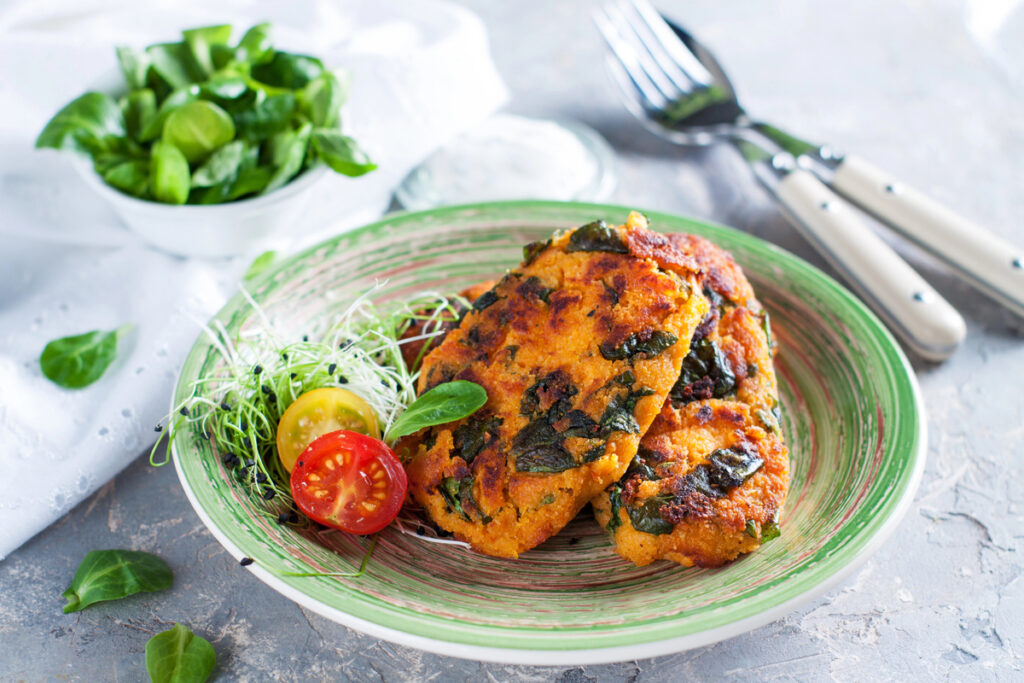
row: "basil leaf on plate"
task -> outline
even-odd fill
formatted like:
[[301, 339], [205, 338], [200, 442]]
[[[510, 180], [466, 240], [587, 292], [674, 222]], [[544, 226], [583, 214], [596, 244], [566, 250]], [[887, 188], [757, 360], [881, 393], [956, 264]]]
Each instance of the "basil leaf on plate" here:
[[108, 332], [96, 331], [56, 339], [45, 345], [40, 357], [40, 367], [46, 377], [61, 387], [75, 389], [82, 388], [91, 384], [100, 378], [116, 357], [118, 339], [132, 329], [130, 324]]
[[274, 250], [268, 250], [258, 255], [252, 262], [242, 277], [243, 281], [249, 281], [255, 278], [273, 264], [277, 257], [277, 252]]
[[146, 643], [145, 658], [147, 671], [153, 683], [202, 683], [208, 679], [216, 665], [216, 652], [208, 641], [192, 632], [190, 628], [182, 624], [175, 624], [172, 628], [154, 636]]
[[144, 552], [112, 549], [91, 551], [87, 554], [79, 566], [69, 587], [62, 595], [68, 601], [63, 609], [64, 613], [74, 612], [99, 602], [123, 598], [139, 592], [151, 592], [171, 588], [173, 575], [169, 566], [160, 557]]
[[103, 93], [88, 92], [72, 101], [60, 110], [46, 125], [35, 142], [35, 148], [70, 149], [94, 154], [106, 148], [106, 137], [123, 137], [126, 133], [122, 110], [113, 98]]
[[391, 442], [426, 427], [451, 422], [471, 415], [484, 405], [487, 400], [487, 392], [482, 386], [462, 379], [441, 384], [426, 392], [410, 405], [406, 411], [396, 419], [387, 433], [385, 441]]
[[312, 136], [312, 145], [317, 157], [338, 173], [352, 177], [358, 177], [378, 168], [353, 139], [333, 129], [315, 129]]

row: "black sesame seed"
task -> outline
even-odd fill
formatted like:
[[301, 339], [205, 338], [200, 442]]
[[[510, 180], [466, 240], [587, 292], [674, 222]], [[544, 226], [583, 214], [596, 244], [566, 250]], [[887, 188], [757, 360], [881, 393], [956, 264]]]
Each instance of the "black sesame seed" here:
[[179, 411], [181, 415], [186, 416], [186, 418], [189, 414], [189, 411], [187, 407], [183, 406], [182, 406]]
[[262, 366], [258, 365], [257, 365], [253, 368], [253, 372], [256, 376], [257, 375], [261, 374], [263, 370]]
[[264, 394], [269, 395], [271, 392], [271, 388], [267, 385], [265, 384], [261, 386], [261, 389]]
[[229, 452], [230, 453], [225, 453], [222, 459], [225, 464], [228, 464], [230, 461], [238, 459], [237, 458], [234, 454]]
[[263, 499], [268, 501], [273, 499], [276, 495], [276, 491], [271, 488], [267, 488], [262, 495]]
[[240, 566], [244, 566], [242, 567], [248, 566], [254, 563], [253, 559], [249, 557], [243, 557], [239, 562]]
[[248, 430], [248, 424], [245, 420], [240, 424], [240, 428], [243, 432]]
[[158, 424], [159, 425], [154, 426], [154, 432], [160, 432], [164, 429], [163, 428], [162, 426]]
[[308, 342], [309, 340], [309, 339], [308, 335], [303, 335], [302, 340], [304, 342]]
[[290, 379], [294, 380], [295, 379], [298, 377], [297, 373], [293, 372], [291, 373], [290, 374]]
[[300, 467], [304, 466], [303, 465], [303, 460], [302, 462], [301, 460], [297, 462], [297, 466]]
[[276, 393], [272, 392], [267, 393], [267, 397], [268, 401], [276, 403], [277, 402], [277, 398]]
[[289, 513], [286, 512], [279, 514], [277, 520], [279, 524], [286, 524], [289, 520]]
[[422, 536], [422, 535], [426, 535], [426, 531], [425, 527], [421, 526], [417, 526], [416, 533]]
[[257, 473], [255, 478], [258, 484], [259, 483], [264, 483], [266, 482], [268, 478], [266, 474], [262, 472], [258, 472], [260, 473]]
[[283, 353], [281, 354], [282, 360], [287, 361], [288, 359], [288, 355], [287, 353]]
[[223, 401], [220, 405], [220, 409], [227, 411], [231, 410], [231, 406], [225, 401]]
[[254, 459], [250, 458], [245, 460], [245, 466], [248, 468], [252, 468], [255, 464], [255, 463]]
[[337, 364], [335, 363], [331, 363], [328, 367], [327, 371], [329, 375], [334, 375], [334, 374], [337, 369]]
[[336, 381], [340, 384], [347, 384], [349, 381], [345, 376], [341, 375], [339, 375]]
[[288, 513], [288, 521], [291, 523], [297, 523], [299, 520], [298, 514], [295, 512], [292, 512]]

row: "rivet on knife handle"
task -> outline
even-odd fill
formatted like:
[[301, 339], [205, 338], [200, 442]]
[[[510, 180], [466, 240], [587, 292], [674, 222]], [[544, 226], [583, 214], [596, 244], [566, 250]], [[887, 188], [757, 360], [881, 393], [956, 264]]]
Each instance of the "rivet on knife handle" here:
[[966, 327], [962, 317], [912, 268], [890, 247], [841, 199], [809, 172], [797, 169], [782, 177], [776, 190], [777, 196], [799, 230], [846, 279], [852, 287], [915, 352], [930, 360], [943, 360], [953, 353], [966, 334]]
[[866, 161], [853, 155], [846, 155], [835, 171], [832, 187], [904, 236], [912, 240], [941, 259], [961, 273], [980, 290], [1006, 306], [1019, 315], [1024, 317], [1024, 248], [1016, 247], [962, 217], [920, 192], [903, 184]]

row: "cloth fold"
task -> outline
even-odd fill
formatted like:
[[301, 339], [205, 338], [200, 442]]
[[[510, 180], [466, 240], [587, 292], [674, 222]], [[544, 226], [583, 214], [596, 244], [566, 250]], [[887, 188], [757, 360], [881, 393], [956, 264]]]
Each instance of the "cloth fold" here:
[[[214, 23], [233, 23], [238, 31], [260, 21], [274, 22], [276, 47], [315, 54], [351, 72], [354, 85], [345, 111], [346, 126], [379, 164], [379, 170], [356, 180], [334, 176], [316, 186], [300, 226], [284, 226], [297, 248], [378, 217], [388, 207], [393, 189], [411, 169], [440, 145], [487, 117], [503, 104], [508, 94], [491, 61], [484, 27], [472, 13], [440, 0], [282, 3], [118, 2], [71, 4], [36, 0], [7, 7], [0, 18], [0, 186], [0, 560], [110, 479], [155, 440], [154, 427], [167, 412], [177, 370], [200, 330], [196, 321], [206, 321], [234, 291], [253, 254], [217, 261], [177, 258], [151, 249], [121, 225], [113, 212], [80, 181], [65, 155], [31, 149], [36, 135], [50, 115], [115, 65], [114, 44], [141, 45], [175, 38], [178, 29]], [[135, 330], [124, 338], [116, 362], [98, 382], [80, 391], [63, 390], [42, 377], [37, 358], [48, 340], [95, 329], [112, 329], [131, 322]]]

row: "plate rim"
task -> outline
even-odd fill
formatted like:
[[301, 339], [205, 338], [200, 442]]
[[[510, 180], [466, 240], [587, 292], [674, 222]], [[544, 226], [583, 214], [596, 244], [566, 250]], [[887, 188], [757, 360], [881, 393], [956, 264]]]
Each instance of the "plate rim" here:
[[[846, 563], [796, 595], [752, 614], [714, 627], [679, 636], [655, 637], [648, 641], [619, 646], [592, 648], [568, 646], [562, 649], [539, 649], [527, 647], [495, 647], [428, 637], [361, 618], [343, 610], [322, 603], [255, 563], [247, 567], [261, 581], [299, 605], [331, 620], [374, 637], [438, 654], [474, 660], [514, 664], [553, 665], [581, 665], [613, 662], [664, 655], [716, 643], [774, 621], [829, 591], [856, 571], [887, 541], [906, 515], [918, 488], [927, 459], [927, 418], [916, 375], [901, 348], [881, 321], [845, 287], [820, 269], [785, 249], [749, 233], [709, 221], [663, 212], [642, 210], [649, 217], [687, 224], [735, 235], [782, 258], [834, 290], [878, 331], [899, 362], [893, 368], [903, 370], [915, 410], [916, 427], [914, 447], [907, 449], [906, 457], [914, 459], [902, 493], [895, 499], [888, 516]], [[512, 208], [533, 209], [582, 209], [610, 213], [628, 212], [636, 207], [600, 203], [535, 200], [511, 200], [449, 206], [419, 211], [406, 211], [389, 214], [374, 222], [336, 235], [300, 251], [272, 267], [248, 285], [252, 290], [277, 273], [336, 241], [394, 224], [425, 217]], [[225, 549], [238, 561], [247, 554], [214, 521], [200, 503], [185, 474], [178, 448], [172, 443], [169, 450], [180, 482], [188, 500], [205, 526]], [[178, 373], [171, 401], [171, 411], [181, 398], [183, 376], [194, 354], [205, 344], [201, 331]], [[219, 319], [246, 299], [237, 292], [211, 319]]]

